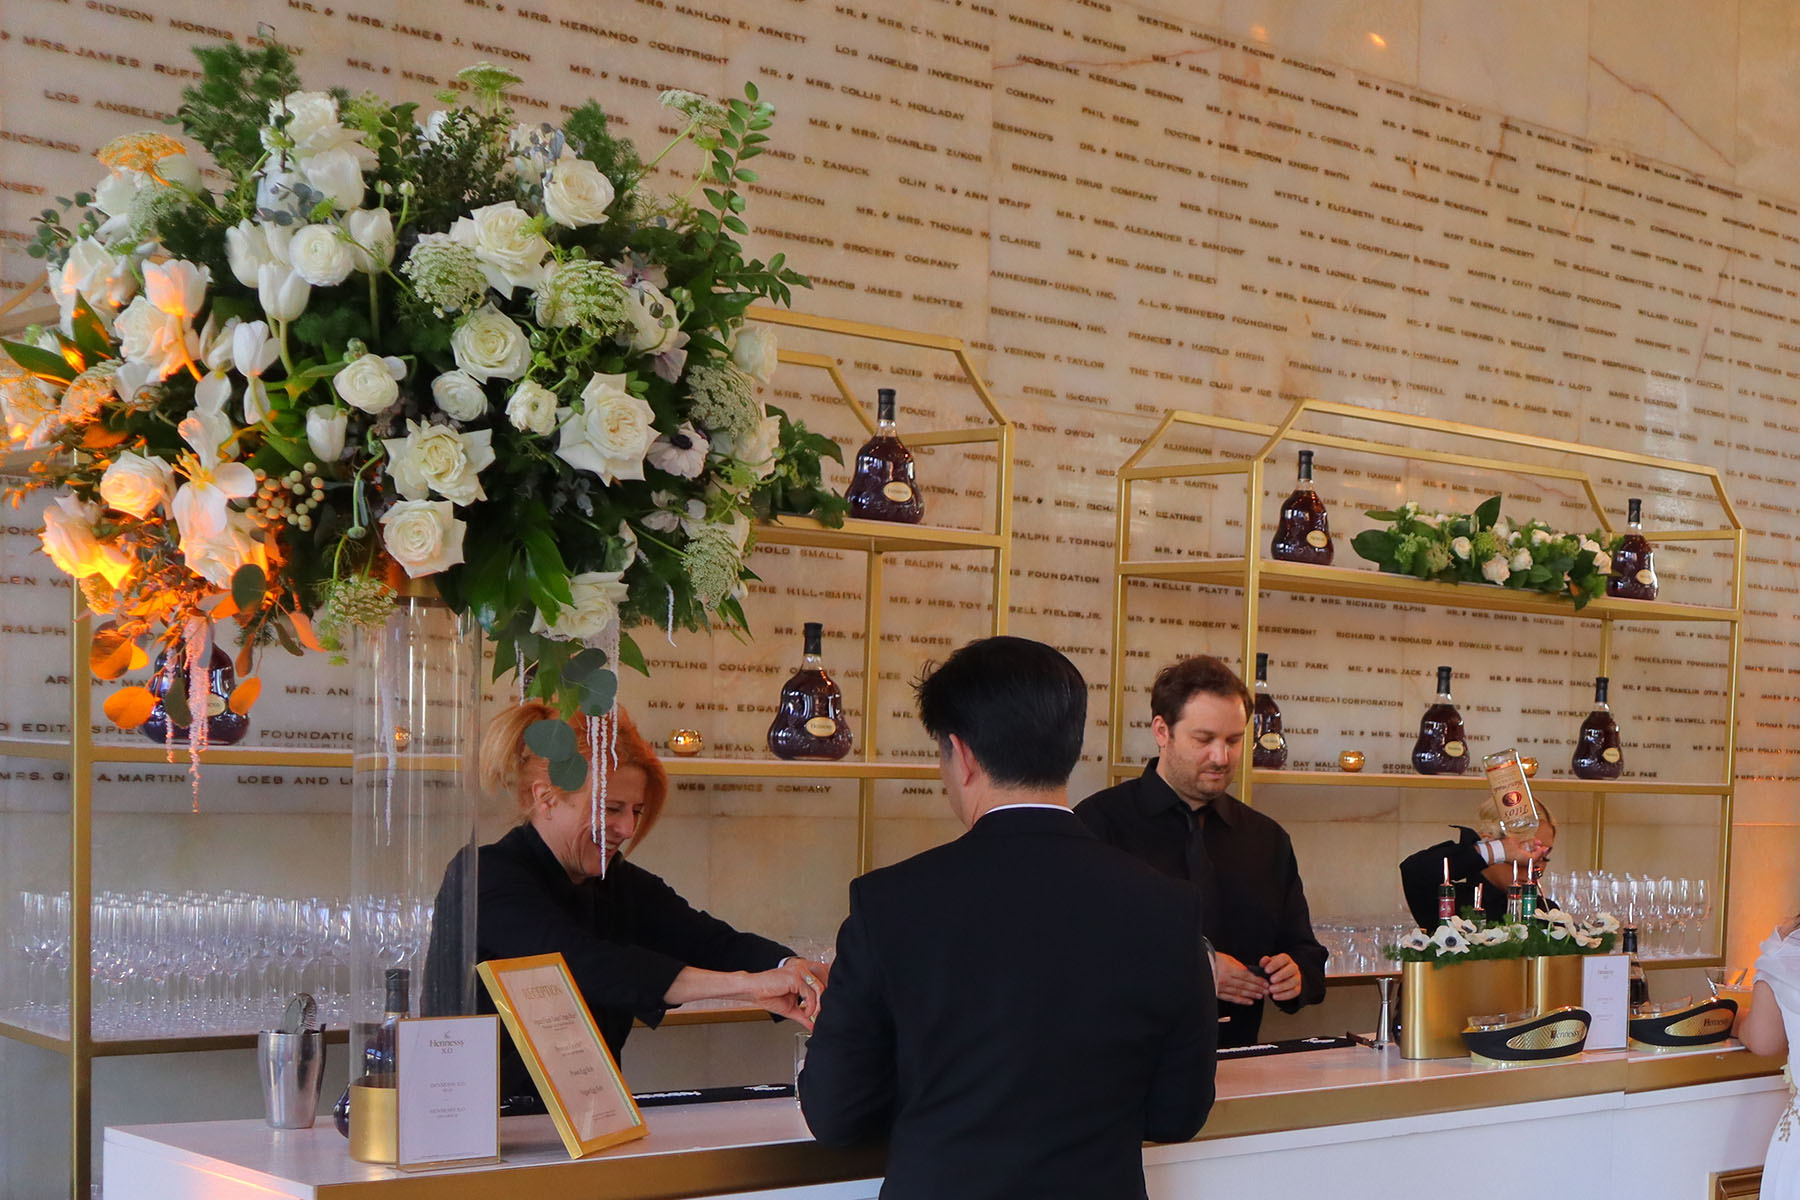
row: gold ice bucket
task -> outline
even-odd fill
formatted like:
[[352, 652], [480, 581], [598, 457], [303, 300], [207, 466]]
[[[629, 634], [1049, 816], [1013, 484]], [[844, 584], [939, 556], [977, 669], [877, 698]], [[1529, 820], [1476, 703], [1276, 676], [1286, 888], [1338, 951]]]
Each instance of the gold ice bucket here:
[[1411, 1059], [1460, 1058], [1469, 1054], [1461, 1036], [1472, 1014], [1507, 1012], [1524, 1008], [1532, 1001], [1527, 959], [1493, 959], [1443, 965], [1431, 962], [1402, 963], [1401, 1027], [1399, 1044], [1402, 1056]]

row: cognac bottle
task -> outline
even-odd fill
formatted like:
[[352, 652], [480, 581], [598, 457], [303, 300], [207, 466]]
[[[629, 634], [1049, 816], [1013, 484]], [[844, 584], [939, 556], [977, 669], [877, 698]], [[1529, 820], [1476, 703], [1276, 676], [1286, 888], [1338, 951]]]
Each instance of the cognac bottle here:
[[[190, 713], [205, 712], [207, 721], [206, 738], [210, 745], [232, 745], [240, 741], [248, 731], [249, 717], [229, 710], [229, 701], [237, 686], [235, 670], [230, 655], [213, 643], [206, 672], [207, 687], [204, 695], [196, 697], [189, 687], [188, 704]], [[186, 744], [191, 732], [188, 725], [174, 724], [171, 737], [169, 717], [162, 702], [178, 671], [186, 682], [188, 677], [186, 644], [179, 641], [157, 655], [148, 688], [158, 698], [150, 716], [139, 729], [145, 737], [158, 744], [168, 740]]]
[[858, 451], [854, 475], [846, 494], [850, 516], [864, 519], [913, 524], [920, 523], [924, 514], [923, 499], [916, 485], [913, 456], [897, 435], [895, 415], [895, 389], [878, 389], [877, 434]]
[[[410, 1015], [410, 970], [406, 968], [386, 968], [384, 975], [384, 1014], [378, 1024], [362, 1026], [364, 1037], [362, 1073], [349, 1081], [358, 1087], [397, 1088], [397, 1023]], [[350, 1137], [351, 1109], [351, 1092], [348, 1085], [332, 1109], [334, 1126], [343, 1137]]]
[[804, 626], [804, 656], [800, 668], [782, 688], [778, 711], [768, 730], [767, 743], [772, 753], [783, 759], [839, 760], [849, 754], [853, 735], [844, 717], [841, 690], [825, 671], [822, 656], [822, 623], [808, 621]]
[[1288, 755], [1280, 710], [1271, 693], [1267, 681], [1268, 654], [1260, 652], [1257, 656], [1252, 730], [1255, 741], [1253, 753], [1253, 767], [1261, 769], [1279, 770], [1285, 767]]
[[1657, 597], [1658, 583], [1654, 567], [1654, 548], [1642, 532], [1641, 499], [1633, 498], [1628, 501], [1627, 531], [1617, 552], [1612, 558], [1612, 570], [1606, 582], [1606, 593], [1609, 597], [1640, 600], [1653, 600]]
[[1600, 675], [1595, 681], [1595, 708], [1581, 725], [1571, 764], [1572, 771], [1578, 778], [1590, 780], [1610, 780], [1619, 778], [1622, 771], [1622, 748], [1617, 723], [1608, 706], [1609, 678]]
[[1327, 513], [1312, 484], [1313, 450], [1300, 450], [1298, 456], [1298, 475], [1295, 489], [1282, 505], [1278, 526], [1271, 547], [1271, 554], [1274, 559], [1324, 566], [1332, 564], [1334, 549], [1330, 537]]
[[1451, 666], [1440, 666], [1437, 670], [1437, 698], [1422, 717], [1412, 756], [1413, 765], [1418, 773], [1428, 775], [1464, 773], [1468, 765], [1469, 757], [1463, 720], [1451, 697]]

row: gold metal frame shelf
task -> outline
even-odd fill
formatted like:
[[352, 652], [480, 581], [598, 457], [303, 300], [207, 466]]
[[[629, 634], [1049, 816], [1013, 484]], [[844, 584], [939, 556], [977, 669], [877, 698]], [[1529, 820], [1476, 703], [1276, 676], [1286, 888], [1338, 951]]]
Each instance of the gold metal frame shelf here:
[[823, 780], [860, 779], [938, 780], [939, 772], [935, 760], [912, 762], [894, 760], [876, 761], [851, 757], [836, 761], [693, 757], [689, 758], [665, 756], [662, 761], [669, 777], [788, 778]]
[[881, 553], [921, 553], [966, 550], [998, 551], [1002, 541], [999, 535], [944, 527], [898, 525], [874, 521], [847, 519], [841, 529], [828, 528], [811, 517], [780, 516], [769, 522], [758, 523], [754, 529], [757, 544], [787, 545]]
[[[1274, 425], [1178, 410], [1171, 410], [1117, 471], [1109, 764], [1113, 782], [1142, 772], [1124, 756], [1127, 609], [1132, 580], [1157, 580], [1236, 589], [1242, 605], [1242, 675], [1248, 677], [1260, 637], [1259, 606], [1264, 592], [1285, 592], [1382, 601], [1441, 609], [1500, 611], [1599, 623], [1598, 674], [1609, 674], [1615, 623], [1715, 622], [1730, 629], [1725, 689], [1725, 739], [1718, 781], [1533, 779], [1536, 790], [1593, 796], [1592, 867], [1603, 866], [1607, 796], [1685, 795], [1719, 797], [1717, 899], [1713, 919], [1714, 940], [1722, 955], [1730, 886], [1731, 818], [1734, 792], [1737, 688], [1741, 670], [1747, 534], [1716, 468], [1433, 418], [1302, 398]], [[1520, 460], [1517, 451], [1536, 451], [1609, 466], [1660, 471], [1694, 478], [1697, 491], [1711, 494], [1724, 518], [1718, 528], [1648, 530], [1653, 542], [1726, 543], [1733, 554], [1729, 605], [1716, 606], [1596, 599], [1579, 611], [1561, 599], [1505, 587], [1431, 582], [1365, 569], [1280, 562], [1263, 558], [1265, 481], [1269, 459], [1288, 441], [1422, 463], [1556, 481], [1583, 496], [1599, 528], [1611, 533], [1612, 525], [1588, 471]], [[1240, 557], [1137, 557], [1133, 551], [1134, 484], [1201, 478], [1242, 481], [1245, 554]], [[1238, 780], [1240, 798], [1249, 803], [1255, 789], [1262, 786], [1463, 789], [1485, 788], [1484, 777], [1254, 770], [1246, 753]], [[1254, 452], [1221, 461], [1140, 465], [1181, 427], [1235, 433], [1259, 440]], [[1452, 439], [1459, 444], [1495, 448], [1492, 455], [1446, 452], [1317, 429], [1314, 417]], [[1722, 957], [1681, 961], [1716, 966]]]

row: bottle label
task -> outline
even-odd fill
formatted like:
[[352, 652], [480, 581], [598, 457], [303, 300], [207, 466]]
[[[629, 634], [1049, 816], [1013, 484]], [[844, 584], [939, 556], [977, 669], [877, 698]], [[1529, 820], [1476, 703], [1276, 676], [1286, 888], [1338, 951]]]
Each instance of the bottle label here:
[[1322, 530], [1315, 529], [1308, 532], [1305, 537], [1305, 541], [1310, 545], [1316, 548], [1324, 548], [1329, 542], [1329, 536]]
[[227, 706], [226, 698], [215, 693], [209, 693], [206, 708], [208, 717], [215, 717], [225, 713]]
[[914, 493], [913, 488], [907, 483], [900, 481], [893, 481], [883, 485], [882, 492], [887, 499], [899, 503], [907, 502], [913, 499]]
[[805, 730], [813, 736], [822, 738], [834, 736], [837, 731], [837, 722], [829, 717], [820, 716], [809, 719], [804, 726]]
[[1257, 743], [1265, 750], [1277, 750], [1283, 748], [1284, 740], [1282, 733], [1270, 732], [1260, 736]]
[[1648, 586], [1654, 583], [1655, 579], [1653, 572], [1650, 569], [1647, 568], [1636, 571], [1635, 578], [1638, 583]]
[[1447, 756], [1452, 758], [1461, 757], [1465, 754], [1466, 748], [1463, 742], [1455, 740], [1445, 742], [1444, 751]]
[[1607, 747], [1602, 752], [1601, 758], [1609, 763], [1617, 763], [1621, 761], [1622, 755], [1620, 749], [1616, 747]]

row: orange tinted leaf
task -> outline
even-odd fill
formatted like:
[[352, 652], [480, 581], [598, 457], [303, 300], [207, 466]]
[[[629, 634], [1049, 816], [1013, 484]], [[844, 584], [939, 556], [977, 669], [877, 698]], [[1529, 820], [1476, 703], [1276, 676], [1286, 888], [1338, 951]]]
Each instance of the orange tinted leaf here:
[[247, 715], [259, 697], [263, 685], [258, 677], [252, 676], [240, 680], [228, 704], [231, 711], [239, 715]]
[[253, 649], [255, 645], [247, 640], [241, 647], [234, 664], [237, 674], [241, 677], [247, 676], [250, 672], [253, 665]]
[[147, 653], [140, 644], [133, 642], [131, 646], [131, 661], [127, 670], [135, 671], [146, 667], [149, 662]]
[[96, 423], [89, 426], [83, 435], [82, 444], [86, 449], [106, 449], [126, 441], [127, 433], [108, 430]]
[[217, 598], [213, 606], [208, 612], [208, 616], [215, 621], [223, 620], [238, 614], [239, 609], [234, 597], [228, 593], [221, 593]]
[[302, 645], [314, 651], [323, 652], [323, 648], [317, 637], [310, 620], [304, 613], [296, 611], [290, 614], [297, 635]]
[[95, 677], [104, 680], [116, 679], [130, 669], [134, 656], [135, 643], [117, 628], [109, 625], [101, 627], [94, 633], [90, 649], [90, 669]]
[[104, 713], [113, 723], [123, 729], [135, 729], [148, 720], [157, 703], [157, 697], [146, 688], [134, 686], [120, 689], [108, 697], [103, 704]]

